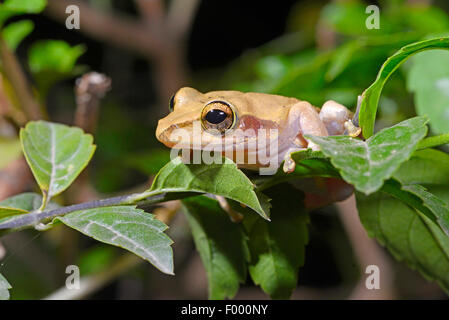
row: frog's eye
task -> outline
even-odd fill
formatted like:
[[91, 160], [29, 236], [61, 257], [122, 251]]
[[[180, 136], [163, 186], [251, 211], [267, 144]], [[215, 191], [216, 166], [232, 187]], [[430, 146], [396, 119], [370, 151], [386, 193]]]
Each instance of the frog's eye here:
[[235, 123], [235, 114], [233, 110], [229, 104], [223, 101], [212, 101], [207, 104], [203, 109], [201, 116], [202, 127], [206, 130], [212, 133], [217, 133], [224, 134], [228, 130], [232, 128]]
[[175, 95], [173, 94], [170, 99], [169, 102], [169, 111], [172, 112], [173, 112], [174, 108], [175, 100]]

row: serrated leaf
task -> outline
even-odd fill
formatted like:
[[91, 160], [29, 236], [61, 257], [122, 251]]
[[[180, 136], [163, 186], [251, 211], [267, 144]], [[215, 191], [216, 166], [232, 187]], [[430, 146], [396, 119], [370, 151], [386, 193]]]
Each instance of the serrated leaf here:
[[207, 273], [209, 288], [209, 299], [222, 299], [234, 297], [239, 288], [239, 284], [245, 282], [247, 269], [246, 268], [246, 261], [248, 257], [248, 250], [244, 233], [240, 224], [233, 223], [226, 212], [222, 210], [217, 201], [203, 196], [197, 196], [182, 201], [185, 208], [185, 212], [191, 229], [195, 244]]
[[73, 212], [61, 217], [55, 218], [55, 221], [60, 221], [66, 225], [81, 232], [82, 233], [99, 241], [120, 247], [128, 250], [148, 261], [161, 271], [168, 274], [173, 274], [173, 255], [171, 245], [173, 242], [164, 232], [168, 227], [152, 215], [134, 206], [116, 206], [112, 207], [105, 207]]
[[246, 215], [243, 222], [249, 237], [248, 245], [250, 249], [251, 259], [249, 266], [250, 274], [255, 284], [260, 285], [265, 292], [275, 299], [288, 299], [297, 284], [298, 276], [298, 269], [304, 264], [305, 252], [305, 246], [308, 241], [308, 233], [307, 229], [308, 217], [303, 205], [300, 191], [288, 185], [284, 184], [271, 189], [268, 195], [273, 198], [272, 205], [271, 222], [267, 222], [254, 215]]
[[449, 212], [448, 205], [441, 199], [440, 199], [422, 186], [417, 184], [411, 185], [401, 185], [401, 183], [394, 179], [389, 179], [384, 185], [381, 190], [393, 196], [413, 208], [419, 211], [430, 219], [438, 224], [445, 233], [449, 235]]
[[449, 293], [449, 237], [447, 237], [436, 223], [423, 214], [400, 201], [380, 192], [367, 196], [356, 192], [357, 206], [361, 221], [368, 233], [370, 237], [375, 237], [382, 245], [387, 247], [392, 254], [399, 260], [404, 261], [413, 269], [420, 271], [427, 279], [436, 281], [445, 290]]
[[12, 287], [0, 272], [0, 300], [9, 300], [10, 296], [9, 291]]
[[8, 24], [3, 30], [3, 36], [4, 40], [8, 46], [14, 52], [18, 46], [26, 36], [27, 36], [33, 31], [34, 27], [34, 23], [30, 20], [21, 20], [16, 22]]
[[236, 201], [248, 206], [266, 219], [268, 218], [268, 213], [264, 211], [260, 203], [252, 183], [243, 172], [238, 169], [235, 163], [225, 157], [222, 164], [184, 164], [179, 156], [171, 161], [161, 169], [155, 178], [149, 191], [155, 193], [183, 193], [187, 192], [210, 193], [228, 198]]
[[340, 170], [341, 175], [345, 181], [355, 186], [356, 189], [365, 193], [369, 194], [374, 192], [381, 188], [383, 181], [391, 177], [401, 164], [407, 160], [415, 150], [419, 141], [426, 135], [427, 129], [426, 124], [428, 120], [424, 117], [416, 117], [404, 121], [389, 128], [384, 129], [365, 141], [347, 136], [330, 136], [326, 137], [310, 136], [306, 136], [319, 146], [324, 154], [330, 158], [333, 165]]
[[368, 138], [372, 136], [374, 131], [374, 124], [380, 95], [384, 85], [393, 72], [406, 60], [413, 55], [424, 50], [441, 49], [449, 49], [449, 36], [412, 43], [403, 47], [385, 61], [378, 73], [376, 80], [363, 92], [359, 116], [359, 125], [362, 129], [364, 138]]
[[28, 122], [25, 128], [20, 130], [20, 136], [24, 153], [27, 161], [43, 193], [48, 195], [48, 199], [60, 193], [70, 186], [70, 185], [80, 173], [87, 165], [92, 156], [95, 149], [92, 136], [88, 134], [84, 134], [82, 130], [78, 128], [44, 121]]

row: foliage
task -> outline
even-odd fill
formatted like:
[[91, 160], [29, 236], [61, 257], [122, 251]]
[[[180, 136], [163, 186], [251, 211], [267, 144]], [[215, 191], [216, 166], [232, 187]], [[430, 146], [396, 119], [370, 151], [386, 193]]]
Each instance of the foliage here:
[[[355, 138], [346, 135], [327, 137], [308, 136], [322, 151], [302, 150], [291, 155], [297, 165], [293, 173], [284, 173], [281, 166], [273, 176], [260, 176], [241, 170], [229, 159], [223, 158], [221, 163], [205, 164], [185, 164], [179, 156], [170, 160], [166, 151], [156, 148], [122, 157], [124, 165], [154, 176], [151, 187], [141, 192], [61, 207], [50, 200], [67, 190], [90, 162], [96, 148], [91, 135], [78, 128], [48, 121], [29, 121], [20, 131], [20, 136], [0, 140], [0, 153], [9, 155], [0, 160], [1, 169], [23, 154], [42, 193], [22, 193], [0, 202], [0, 232], [7, 233], [33, 228], [42, 231], [64, 225], [100, 242], [128, 250], [167, 274], [174, 275], [174, 266], [171, 235], [155, 208], [173, 200], [181, 200], [196, 248], [206, 269], [210, 299], [233, 298], [249, 275], [254, 283], [273, 299], [288, 299], [297, 285], [299, 270], [304, 264], [309, 236], [309, 219], [304, 194], [294, 186], [308, 179], [338, 178], [354, 187], [360, 219], [369, 236], [374, 237], [396, 257], [449, 292], [449, 155], [444, 150], [431, 149], [449, 143], [447, 123], [448, 53], [439, 49], [449, 49], [449, 37], [431, 35], [445, 30], [449, 25], [449, 18], [439, 9], [401, 8], [392, 4], [386, 8], [381, 30], [369, 30], [364, 26], [365, 6], [358, 2], [330, 2], [321, 12], [318, 23], [340, 36], [342, 40], [330, 50], [296, 48], [293, 53], [273, 52], [268, 48], [259, 48], [257, 59], [240, 60], [228, 69], [236, 75], [225, 74], [220, 81], [235, 89], [261, 91], [298, 97], [318, 105], [331, 98], [354, 107], [357, 95], [364, 91], [353, 123], [361, 127], [363, 135]], [[48, 40], [35, 43], [28, 50], [28, 65], [36, 87], [36, 96], [43, 106], [51, 87], [56, 83], [79, 74], [84, 69], [76, 63], [86, 49], [80, 45], [72, 46], [63, 41]], [[22, 20], [5, 24], [10, 17], [27, 13], [40, 13], [46, 1], [6, 1], [0, 6], [1, 35], [11, 51], [17, 50], [24, 38], [34, 30], [33, 22]], [[0, 299], [8, 299], [11, 286], [0, 273]], [[400, 109], [398, 105], [407, 103], [406, 90], [414, 95], [416, 111]], [[112, 254], [106, 253], [99, 264], [109, 264]], [[438, 136], [427, 137], [428, 126]], [[398, 70], [406, 71], [396, 77], [392, 74]], [[241, 218], [241, 223], [236, 223], [236, 216]]]

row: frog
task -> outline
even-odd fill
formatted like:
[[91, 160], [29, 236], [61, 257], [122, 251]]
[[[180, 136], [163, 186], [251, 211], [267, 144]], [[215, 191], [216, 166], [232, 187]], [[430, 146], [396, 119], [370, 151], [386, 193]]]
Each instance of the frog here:
[[[290, 173], [295, 170], [296, 164], [291, 156], [292, 152], [308, 149], [319, 152], [320, 148], [306, 137], [308, 135], [323, 136], [348, 134], [354, 137], [359, 135], [361, 130], [352, 123], [353, 113], [346, 107], [332, 100], [328, 100], [319, 108], [304, 100], [272, 94], [252, 92], [228, 91], [214, 91], [203, 93], [191, 87], [183, 87], [176, 92], [169, 101], [170, 114], [159, 120], [156, 132], [156, 138], [169, 148], [190, 149], [212, 149], [216, 146], [220, 146], [223, 154], [230, 150], [240, 149], [244, 154], [243, 159], [256, 158], [256, 161], [236, 163], [239, 167], [252, 170], [257, 169], [270, 168], [273, 174], [283, 161], [283, 172]], [[262, 162], [258, 159], [261, 149], [257, 143], [261, 136], [256, 133], [261, 131], [270, 132], [265, 152], [276, 142], [276, 149], [268, 155], [269, 161]], [[196, 144], [192, 135], [195, 130], [195, 123], [201, 142]], [[187, 134], [187, 138], [181, 139], [175, 132], [182, 130]]]

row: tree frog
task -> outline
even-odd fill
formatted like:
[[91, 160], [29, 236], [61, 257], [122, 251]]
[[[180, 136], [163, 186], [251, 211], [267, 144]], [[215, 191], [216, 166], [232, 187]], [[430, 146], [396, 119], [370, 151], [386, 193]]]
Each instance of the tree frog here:
[[[296, 151], [308, 148], [319, 150], [318, 146], [303, 136], [307, 134], [319, 136], [349, 134], [354, 137], [360, 134], [360, 128], [355, 127], [351, 122], [352, 114], [346, 107], [332, 100], [325, 102], [320, 109], [313, 107], [309, 102], [277, 95], [251, 92], [247, 93], [236, 91], [215, 91], [202, 93], [193, 88], [183, 87], [170, 100], [170, 113], [164, 118], [159, 121], [156, 132], [157, 139], [170, 148], [189, 149], [202, 149], [220, 146], [223, 154], [230, 149], [241, 149], [247, 159], [264, 148], [259, 143], [261, 139], [267, 137], [268, 145], [272, 145], [276, 142], [276, 150], [268, 155], [270, 161], [261, 162], [256, 156], [256, 161], [250, 162], [237, 163], [238, 167], [253, 169], [262, 168], [274, 163], [276, 170], [284, 160], [283, 170], [288, 173], [294, 171], [296, 165], [290, 154]], [[195, 130], [196, 123], [201, 137], [201, 143], [196, 142], [192, 135]], [[183, 130], [187, 135], [186, 139], [174, 134], [175, 130]], [[265, 130], [263, 135], [258, 134], [261, 129]]]

